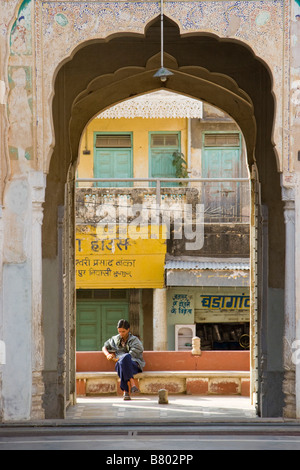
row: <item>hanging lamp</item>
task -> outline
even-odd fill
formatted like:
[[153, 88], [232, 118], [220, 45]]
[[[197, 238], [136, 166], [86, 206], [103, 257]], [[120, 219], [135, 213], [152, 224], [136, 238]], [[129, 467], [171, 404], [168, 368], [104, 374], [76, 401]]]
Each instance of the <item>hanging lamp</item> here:
[[173, 73], [164, 67], [163, 60], [163, 41], [164, 37], [163, 20], [164, 13], [163, 8], [163, 0], [161, 0], [161, 66], [160, 68], [154, 75], [155, 78], [159, 78], [162, 82], [165, 82], [169, 76], [173, 75]]

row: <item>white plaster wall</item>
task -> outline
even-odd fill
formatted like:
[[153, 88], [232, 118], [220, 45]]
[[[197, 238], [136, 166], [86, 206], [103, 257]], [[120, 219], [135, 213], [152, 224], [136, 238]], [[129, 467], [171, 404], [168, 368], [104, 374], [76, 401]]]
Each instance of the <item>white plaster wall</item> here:
[[6, 363], [3, 367], [2, 379], [3, 383], [2, 394], [4, 411], [3, 416], [4, 421], [28, 419], [30, 417], [31, 399], [31, 266], [29, 262], [17, 264], [4, 265], [3, 274], [3, 289], [4, 293], [3, 306], [4, 315], [3, 330], [3, 334], [6, 347]]
[[6, 363], [2, 367], [2, 385], [3, 419], [7, 421], [29, 419], [31, 408], [32, 374], [32, 359], [31, 355], [32, 341], [32, 274], [31, 251], [31, 195], [27, 178], [21, 178], [10, 181], [7, 185], [4, 201], [3, 222], [5, 229], [3, 235], [3, 265], [2, 282], [3, 304], [3, 316], [2, 339], [6, 346]]

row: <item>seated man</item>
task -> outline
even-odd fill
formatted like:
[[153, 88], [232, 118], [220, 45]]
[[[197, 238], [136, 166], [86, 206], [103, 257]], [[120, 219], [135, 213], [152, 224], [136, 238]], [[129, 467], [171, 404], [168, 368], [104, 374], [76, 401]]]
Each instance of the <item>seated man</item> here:
[[123, 396], [124, 400], [130, 400], [128, 381], [130, 383], [131, 389], [131, 393], [138, 393], [139, 391], [135, 384], [133, 376], [139, 372], [142, 372], [142, 368], [145, 366], [145, 362], [143, 358], [143, 346], [140, 340], [135, 336], [130, 333], [130, 323], [126, 320], [123, 319], [118, 322], [117, 328], [119, 334], [106, 341], [102, 349], [108, 360], [112, 360], [116, 363], [115, 368], [121, 380], [120, 387], [124, 393]]

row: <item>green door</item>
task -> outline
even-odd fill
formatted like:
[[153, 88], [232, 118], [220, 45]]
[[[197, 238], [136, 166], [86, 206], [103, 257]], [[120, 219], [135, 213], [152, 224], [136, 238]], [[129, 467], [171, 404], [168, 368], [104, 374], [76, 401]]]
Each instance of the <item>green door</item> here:
[[[94, 178], [131, 178], [133, 173], [132, 166], [132, 157], [131, 134], [95, 134], [94, 159]], [[98, 182], [96, 186], [103, 187], [111, 187], [130, 186], [133, 184], [129, 182], [122, 183], [120, 182]]]
[[117, 328], [118, 320], [123, 319], [128, 320], [129, 315], [128, 308], [128, 304], [115, 302], [117, 303], [110, 303], [102, 305], [101, 319], [102, 323], [101, 334], [101, 348], [106, 340], [111, 337], [118, 333]]
[[100, 313], [101, 309], [99, 303], [89, 302], [77, 302], [76, 321], [76, 349], [79, 351], [90, 351], [99, 350], [100, 342], [101, 328], [101, 324], [99, 320], [101, 317]]
[[[176, 151], [180, 151], [180, 133], [156, 133], [150, 132], [150, 149], [149, 154], [150, 176], [155, 178], [157, 177], [176, 178], [176, 169], [173, 163], [173, 153]], [[177, 186], [179, 183], [162, 183], [162, 187], [173, 186]], [[151, 186], [155, 186], [154, 182]]]
[[128, 319], [128, 303], [122, 302], [109, 302], [87, 301], [77, 301], [77, 308], [76, 331], [76, 351], [94, 351], [101, 350], [105, 341], [112, 336], [117, 334], [117, 324], [120, 319]]

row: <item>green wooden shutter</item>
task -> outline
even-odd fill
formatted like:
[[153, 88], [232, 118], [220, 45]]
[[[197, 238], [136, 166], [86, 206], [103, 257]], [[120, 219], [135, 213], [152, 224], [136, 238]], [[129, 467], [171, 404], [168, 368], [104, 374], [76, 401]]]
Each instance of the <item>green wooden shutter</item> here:
[[[94, 178], [132, 178], [132, 153], [131, 149], [96, 149], [94, 156]], [[96, 186], [103, 187], [119, 187], [121, 186], [128, 187], [133, 184], [129, 182], [98, 182]]]
[[[180, 151], [180, 133], [154, 133], [150, 132], [150, 148], [149, 152], [150, 174], [151, 177], [161, 177], [172, 178], [176, 177], [176, 169], [173, 163], [173, 153], [176, 151]], [[162, 183], [162, 186], [177, 186], [179, 183]], [[155, 186], [155, 183], [152, 184]]]
[[[95, 134], [94, 159], [94, 178], [131, 178], [133, 174], [132, 153], [132, 142], [130, 134]], [[96, 186], [103, 187], [119, 187], [123, 186], [127, 187], [132, 186], [132, 183], [128, 182], [123, 183], [119, 182], [99, 182]]]

